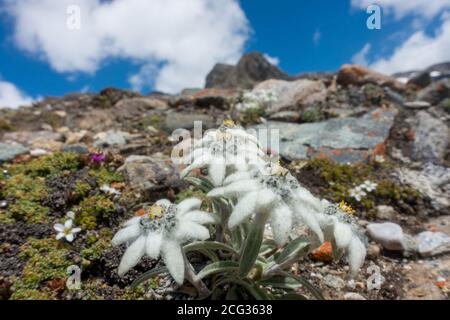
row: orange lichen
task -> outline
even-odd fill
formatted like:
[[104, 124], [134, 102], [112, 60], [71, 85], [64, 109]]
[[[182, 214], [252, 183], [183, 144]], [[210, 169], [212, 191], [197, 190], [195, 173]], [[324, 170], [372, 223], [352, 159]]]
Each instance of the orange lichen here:
[[311, 254], [311, 258], [316, 261], [326, 262], [330, 262], [334, 259], [333, 258], [332, 246], [330, 242], [324, 242], [320, 247], [314, 250]]

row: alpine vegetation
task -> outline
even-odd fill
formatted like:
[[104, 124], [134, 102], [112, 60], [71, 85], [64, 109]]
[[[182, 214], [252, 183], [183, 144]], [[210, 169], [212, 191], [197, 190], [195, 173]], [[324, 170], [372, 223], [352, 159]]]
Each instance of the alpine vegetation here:
[[[188, 280], [197, 290], [199, 297], [216, 299], [229, 298], [274, 299], [291, 298], [296, 295], [300, 298], [306, 298], [297, 291], [301, 287], [318, 299], [323, 299], [321, 292], [300, 275], [292, 271], [292, 266], [326, 241], [332, 242], [334, 258], [339, 259], [345, 256], [350, 267], [350, 276], [355, 276], [363, 264], [366, 253], [364, 238], [358, 227], [353, 209], [343, 202], [338, 205], [316, 197], [301, 185], [293, 175], [277, 161], [266, 155], [256, 138], [229, 120], [216, 130], [209, 131], [199, 140], [195, 142], [184, 159], [187, 166], [182, 173], [183, 177], [201, 192], [205, 194], [204, 201], [196, 198], [188, 198], [175, 205], [167, 200], [159, 200], [152, 206], [144, 210], [144, 215], [135, 217], [126, 222], [113, 238], [113, 245], [129, 244], [119, 266], [118, 274], [123, 275], [137, 264], [144, 255], [154, 259], [161, 256], [166, 267], [150, 270], [135, 280], [134, 287], [160, 273], [169, 272], [179, 285]], [[195, 251], [196, 262], [200, 256], [203, 262], [195, 268], [189, 261]], [[307, 234], [300, 235], [298, 228], [309, 230]]]
[[247, 91], [243, 93], [239, 103], [236, 104], [236, 110], [243, 111], [251, 109], [260, 109], [258, 108], [266, 109], [270, 108], [273, 102], [277, 101], [277, 96], [273, 91], [267, 90], [259, 90], [254, 92], [252, 91]]
[[69, 242], [73, 242], [77, 233], [81, 231], [81, 228], [77, 227], [74, 227], [72, 219], [67, 219], [64, 224], [56, 223], [54, 226], [55, 231], [57, 232], [56, 239], [59, 240], [64, 239], [68, 241]]

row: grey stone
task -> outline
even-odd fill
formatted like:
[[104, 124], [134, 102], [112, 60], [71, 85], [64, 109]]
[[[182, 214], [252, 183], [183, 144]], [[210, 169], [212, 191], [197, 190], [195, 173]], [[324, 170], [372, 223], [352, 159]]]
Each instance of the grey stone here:
[[403, 105], [408, 108], [415, 109], [423, 109], [431, 107], [431, 105], [429, 102], [423, 101], [414, 101], [410, 102], [405, 102]]
[[8, 142], [16, 142], [25, 145], [31, 145], [37, 141], [62, 141], [64, 136], [60, 133], [46, 130], [41, 130], [39, 131], [25, 131], [9, 132], [5, 133], [3, 137], [3, 141]]
[[329, 287], [336, 289], [341, 289], [345, 287], [345, 281], [342, 279], [336, 276], [328, 274], [328, 275], [325, 276], [324, 281], [325, 285], [326, 285]]
[[443, 79], [432, 83], [428, 86], [418, 92], [416, 97], [418, 101], [419, 100], [427, 101], [433, 105], [437, 105], [441, 101], [446, 98], [450, 97], [450, 79]]
[[[344, 163], [350, 162], [351, 163], [364, 160], [373, 149], [380, 143], [384, 143], [388, 136], [391, 127], [392, 127], [395, 114], [395, 110], [376, 109], [358, 118], [332, 119], [327, 121], [303, 124], [298, 124], [272, 121], [252, 127], [257, 130], [257, 132], [263, 147], [269, 147], [274, 150], [279, 152], [281, 156], [289, 160], [306, 159], [310, 157], [310, 153], [319, 152], [324, 150], [330, 150], [330, 157], [339, 162]], [[342, 150], [342, 152], [333, 152], [333, 150]]]
[[421, 171], [404, 168], [397, 169], [395, 174], [399, 179], [402, 184], [406, 184], [417, 190], [431, 199], [431, 204], [436, 210], [445, 211], [450, 207], [450, 168], [432, 164], [433, 163], [426, 163]]
[[416, 236], [417, 248], [418, 252], [423, 256], [432, 256], [448, 252], [450, 252], [450, 238], [447, 234], [440, 232], [425, 231], [420, 233]]
[[126, 144], [128, 134], [124, 132], [118, 131], [108, 130], [110, 131], [98, 133], [99, 134], [95, 135], [94, 147], [99, 148], [109, 147], [111, 146], [122, 145]]
[[0, 143], [0, 162], [12, 160], [16, 157], [22, 154], [28, 153], [29, 149], [20, 144], [14, 143], [10, 144], [4, 143]]
[[413, 157], [415, 160], [430, 161], [437, 163], [441, 162], [445, 155], [447, 146], [450, 138], [450, 131], [446, 123], [439, 119], [432, 116], [428, 113], [424, 111], [419, 111], [415, 118], [415, 123], [414, 127], [415, 135], [413, 149]]
[[63, 151], [66, 152], [72, 152], [81, 154], [85, 154], [89, 152], [89, 151], [86, 145], [82, 144], [69, 144], [71, 145], [66, 145], [63, 147]]
[[378, 219], [385, 220], [392, 220], [396, 217], [395, 216], [397, 213], [393, 207], [391, 206], [384, 205], [380, 205], [376, 207], [376, 216]]
[[298, 112], [294, 111], [279, 111], [281, 112], [277, 112], [269, 116], [270, 121], [271, 120], [278, 121], [295, 122], [299, 121], [301, 116], [300, 115]]
[[176, 112], [172, 112], [167, 114], [164, 123], [164, 129], [170, 133], [177, 129], [185, 129], [189, 130], [194, 128], [194, 121], [202, 121], [202, 129], [214, 127], [214, 120], [211, 116], [203, 114], [182, 113]]
[[365, 298], [361, 295], [357, 293], [351, 292], [347, 292], [349, 293], [344, 294], [343, 298], [345, 299], [343, 300], [366, 300], [366, 298]]
[[373, 223], [368, 225], [367, 228], [368, 233], [371, 239], [380, 244], [386, 249], [396, 251], [402, 251], [405, 249], [404, 240], [404, 236], [402, 228], [397, 224], [390, 222], [384, 223]]

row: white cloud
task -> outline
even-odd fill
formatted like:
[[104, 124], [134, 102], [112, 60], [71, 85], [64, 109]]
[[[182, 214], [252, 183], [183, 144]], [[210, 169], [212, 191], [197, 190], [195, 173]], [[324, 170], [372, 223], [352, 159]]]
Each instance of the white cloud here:
[[352, 60], [351, 58], [352, 63], [361, 65], [366, 66], [368, 65], [368, 60], [367, 56], [370, 51], [371, 47], [372, 46], [368, 43], [366, 44], [365, 44], [363, 48], [352, 57]]
[[313, 35], [313, 43], [316, 45], [318, 45], [321, 39], [321, 34], [320, 30], [316, 30]]
[[9, 82], [0, 80], [0, 108], [16, 108], [20, 106], [24, 106], [29, 105], [35, 100], [30, 97], [17, 88], [14, 84]]
[[445, 21], [444, 21], [434, 36], [428, 36], [422, 31], [414, 32], [406, 41], [396, 48], [391, 56], [387, 58], [382, 58], [370, 63], [370, 67], [382, 73], [391, 74], [397, 72], [408, 71], [412, 70], [423, 69], [433, 64], [450, 60], [450, 19]]
[[280, 59], [277, 57], [270, 56], [269, 54], [264, 54], [263, 56], [266, 58], [268, 62], [275, 66], [278, 66], [280, 62]]
[[[108, 58], [118, 58], [129, 59], [141, 65], [141, 71], [129, 79], [132, 86], [141, 88], [147, 85], [148, 81], [154, 81], [156, 90], [175, 92], [185, 87], [196, 87], [203, 86], [205, 76], [216, 62], [235, 63], [241, 55], [249, 33], [248, 22], [237, 0], [118, 0], [112, 1], [90, 0], [25, 0], [19, 1], [7, 0], [7, 11], [14, 19], [14, 40], [18, 47], [47, 61], [55, 71], [67, 73], [74, 72], [95, 73]], [[67, 26], [68, 15], [66, 11], [69, 5], [78, 5], [81, 10], [81, 29], [71, 31]], [[153, 79], [148, 79], [148, 69], [157, 68]]]
[[442, 11], [450, 8], [450, 0], [376, 0], [378, 1], [370, 0], [351, 0], [352, 6], [357, 8], [366, 9], [369, 5], [376, 4], [382, 7], [384, 13], [393, 14], [398, 20], [408, 15], [413, 15], [420, 16], [424, 18], [432, 18], [437, 15], [441, 13]]

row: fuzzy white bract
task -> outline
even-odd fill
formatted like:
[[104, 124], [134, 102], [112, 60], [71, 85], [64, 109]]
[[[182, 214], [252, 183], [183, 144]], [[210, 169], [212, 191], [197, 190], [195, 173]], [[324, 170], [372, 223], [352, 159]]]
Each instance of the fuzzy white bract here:
[[260, 168], [249, 172], [240, 172], [230, 175], [225, 179], [223, 187], [216, 188], [209, 192], [207, 196], [216, 197], [225, 197], [239, 199], [234, 208], [228, 221], [229, 228], [233, 228], [242, 223], [255, 214], [267, 214], [273, 231], [274, 239], [281, 247], [288, 239], [294, 225], [299, 224], [307, 225], [317, 236], [321, 240], [323, 240], [323, 235], [318, 222], [314, 214], [322, 209], [320, 200], [314, 197], [308, 190], [304, 189], [292, 175], [287, 170], [276, 163], [268, 163], [264, 168]]
[[271, 91], [267, 90], [258, 90], [256, 91], [247, 91], [243, 93], [242, 98], [240, 103], [236, 104], [236, 109], [239, 111], [244, 111], [254, 109], [262, 108], [266, 109], [270, 107], [272, 103], [276, 101], [277, 97], [275, 93]]
[[366, 249], [362, 240], [363, 234], [359, 229], [354, 217], [351, 215], [341, 210], [338, 205], [332, 204], [325, 200], [323, 200], [324, 212], [318, 215], [318, 219], [321, 227], [324, 233], [325, 241], [331, 241], [334, 250], [346, 254], [350, 269], [350, 275], [355, 276], [363, 264], [366, 254]]
[[54, 224], [54, 228], [57, 232], [56, 239], [58, 240], [65, 239], [69, 242], [72, 242], [75, 238], [76, 234], [81, 231], [81, 228], [75, 227], [74, 227], [72, 218], [65, 221], [64, 225], [59, 223]]
[[231, 121], [226, 120], [222, 126], [218, 129], [209, 131], [199, 141], [195, 142], [192, 149], [189, 154], [184, 157], [184, 163], [188, 165], [181, 173], [182, 177], [188, 175], [192, 170], [208, 167], [208, 175], [212, 183], [216, 186], [221, 185], [225, 177], [230, 174], [237, 171], [246, 171], [255, 166], [261, 166], [265, 164], [265, 160], [263, 159], [265, 155], [264, 151], [260, 148], [256, 137], [248, 133], [241, 127], [236, 125]]
[[169, 272], [177, 283], [181, 284], [184, 280], [185, 267], [182, 246], [184, 243], [195, 240], [207, 240], [210, 236], [210, 231], [203, 225], [217, 223], [217, 218], [214, 214], [200, 211], [201, 200], [194, 198], [189, 198], [176, 205], [165, 199], [157, 201], [149, 210], [145, 215], [132, 218], [125, 223], [123, 228], [116, 233], [112, 240], [112, 245], [119, 245], [123, 243], [130, 243], [122, 258], [118, 270], [119, 275], [123, 275], [137, 264], [142, 257], [146, 255], [151, 258], [156, 259], [161, 255]]

